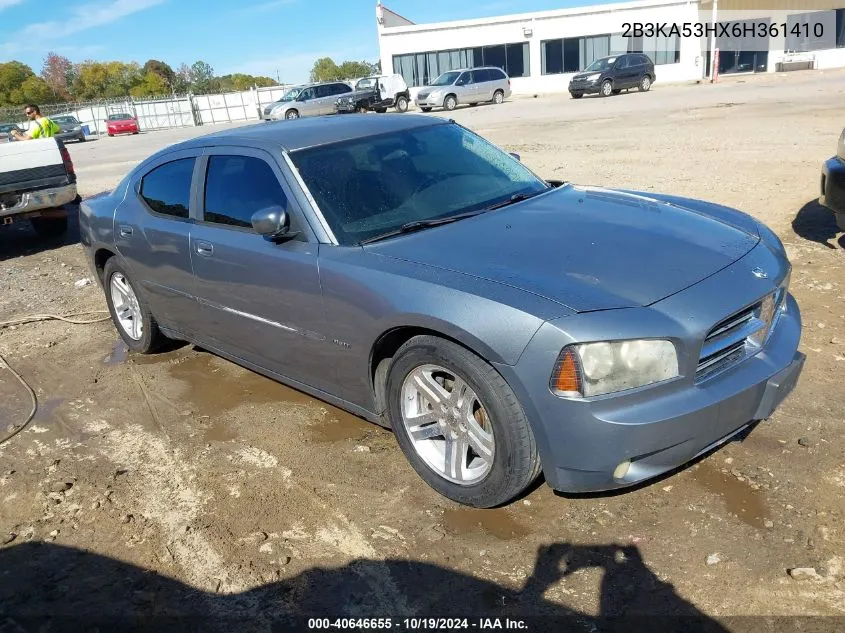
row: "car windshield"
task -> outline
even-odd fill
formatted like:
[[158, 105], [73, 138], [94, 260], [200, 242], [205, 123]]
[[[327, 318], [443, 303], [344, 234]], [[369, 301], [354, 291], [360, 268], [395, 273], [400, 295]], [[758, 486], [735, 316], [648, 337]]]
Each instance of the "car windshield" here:
[[18, 129], [20, 129], [14, 124], [0, 124], [0, 133], [7, 133], [13, 130]]
[[461, 73], [454, 71], [450, 71], [442, 74], [433, 82], [429, 85], [436, 86], [442, 86], [449, 85], [453, 84], [455, 80], [459, 77]]
[[365, 78], [358, 81], [356, 85], [356, 90], [364, 90], [369, 89], [375, 86], [377, 78]]
[[294, 101], [302, 91], [302, 88], [293, 88], [284, 94], [284, 96], [278, 101], [283, 102], [287, 102]]
[[295, 151], [290, 157], [341, 245], [352, 245], [396, 231], [408, 223], [436, 220], [484, 209], [522, 194], [531, 195], [551, 188], [516, 159], [472, 132], [458, 125], [447, 123], [409, 129]]
[[123, 113], [119, 114], [115, 114], [109, 115], [108, 120], [114, 121], [121, 120], [131, 120], [132, 118], [133, 117], [129, 114]]
[[74, 117], [68, 116], [60, 116], [58, 117], [52, 117], [54, 122], [60, 125], [75, 125], [79, 123]]
[[610, 69], [616, 60], [616, 57], [609, 57], [607, 58], [597, 59], [586, 68], [584, 72], [602, 72], [606, 70]]

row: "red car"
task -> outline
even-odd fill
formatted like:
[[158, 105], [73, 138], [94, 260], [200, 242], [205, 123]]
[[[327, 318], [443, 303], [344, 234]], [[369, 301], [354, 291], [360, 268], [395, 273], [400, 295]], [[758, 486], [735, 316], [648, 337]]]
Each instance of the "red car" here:
[[130, 114], [126, 113], [110, 114], [107, 120], [107, 130], [108, 136], [113, 136], [116, 134], [122, 134], [127, 133], [138, 134], [140, 130], [138, 122], [136, 118]]

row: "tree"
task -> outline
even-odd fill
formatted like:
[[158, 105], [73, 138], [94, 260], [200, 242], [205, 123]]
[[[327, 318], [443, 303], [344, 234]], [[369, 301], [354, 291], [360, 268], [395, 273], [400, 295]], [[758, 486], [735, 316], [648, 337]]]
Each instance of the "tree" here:
[[176, 71], [173, 82], [173, 90], [179, 94], [184, 94], [190, 91], [193, 81], [192, 72], [190, 67], [183, 63], [182, 63], [177, 71]]
[[192, 90], [200, 94], [212, 92], [220, 86], [215, 80], [213, 67], [206, 62], [200, 60], [195, 62], [191, 67]]
[[165, 96], [171, 93], [171, 87], [161, 75], [156, 72], [149, 71], [144, 74], [142, 81], [130, 89], [129, 94], [133, 97], [139, 98], [161, 96]]
[[119, 61], [109, 62], [100, 62], [86, 61], [75, 68], [76, 75], [73, 86], [73, 93], [80, 99], [90, 99], [117, 98], [129, 95], [132, 88], [143, 82], [144, 77], [138, 64], [133, 62], [128, 64]]
[[20, 89], [21, 95], [20, 104], [30, 103], [35, 103], [41, 105], [57, 102], [58, 97], [45, 80], [34, 75], [27, 78], [22, 84]]
[[153, 73], [159, 76], [165, 83], [172, 90], [176, 74], [170, 66], [164, 62], [158, 60], [150, 59], [144, 65], [142, 70], [146, 81], [146, 77], [149, 73]]
[[60, 56], [54, 52], [49, 52], [44, 60], [41, 71], [41, 77], [46, 83], [57, 98], [63, 100], [68, 100], [72, 97], [69, 89], [72, 83], [73, 65], [67, 57]]
[[29, 78], [34, 76], [34, 73], [30, 67], [18, 61], [12, 61], [5, 63], [0, 63], [0, 106], [13, 106], [24, 105], [23, 101], [24, 97], [21, 88], [24, 82]]
[[318, 82], [333, 81], [340, 78], [340, 69], [330, 57], [324, 57], [316, 60], [310, 74], [310, 80], [313, 82]]
[[344, 61], [339, 67], [339, 79], [349, 80], [373, 75], [378, 73], [378, 67], [365, 61]]
[[229, 75], [225, 75], [218, 78], [220, 92], [243, 91], [248, 90], [255, 86], [260, 87], [272, 86], [277, 85], [276, 81], [268, 77], [258, 76], [258, 77], [247, 74], [239, 73]]

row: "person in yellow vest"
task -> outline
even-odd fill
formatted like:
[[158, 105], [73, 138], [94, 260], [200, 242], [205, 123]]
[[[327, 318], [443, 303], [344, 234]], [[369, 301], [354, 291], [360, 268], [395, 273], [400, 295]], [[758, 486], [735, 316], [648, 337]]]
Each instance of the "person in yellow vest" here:
[[28, 140], [51, 137], [60, 132], [60, 126], [48, 118], [41, 115], [39, 106], [32, 104], [25, 106], [24, 113], [34, 124], [27, 133], [22, 133], [15, 130], [11, 134], [18, 140]]

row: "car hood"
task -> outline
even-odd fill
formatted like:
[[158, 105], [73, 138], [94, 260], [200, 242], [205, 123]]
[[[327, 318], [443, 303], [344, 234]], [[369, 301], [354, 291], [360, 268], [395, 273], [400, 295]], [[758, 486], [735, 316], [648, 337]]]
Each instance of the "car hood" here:
[[340, 94], [338, 98], [346, 98], [350, 97], [354, 99], [375, 94], [375, 89], [366, 89], [362, 90], [356, 90], [352, 92]]
[[710, 215], [706, 203], [690, 200], [690, 206], [678, 204], [682, 197], [669, 202], [640, 195], [598, 188], [565, 186], [548, 193], [489, 213], [366, 246], [369, 252], [484, 278], [540, 295], [578, 312], [646, 306], [678, 292], [718, 272], [747, 254], [761, 239], [751, 224], [724, 222], [722, 207]]

